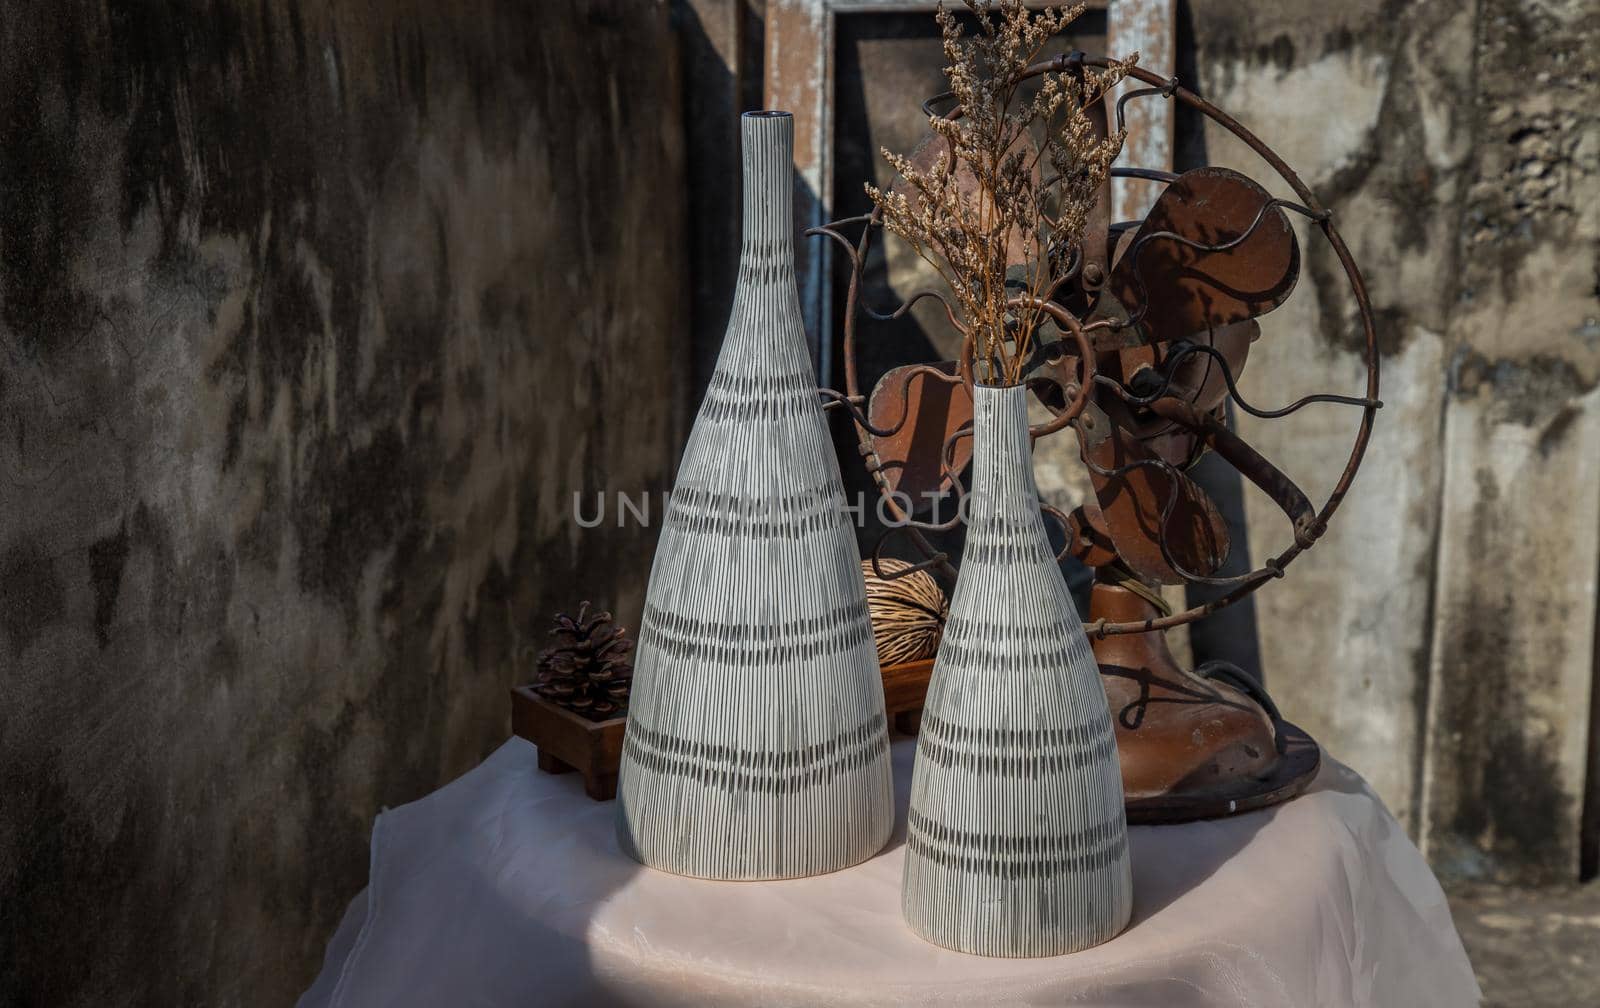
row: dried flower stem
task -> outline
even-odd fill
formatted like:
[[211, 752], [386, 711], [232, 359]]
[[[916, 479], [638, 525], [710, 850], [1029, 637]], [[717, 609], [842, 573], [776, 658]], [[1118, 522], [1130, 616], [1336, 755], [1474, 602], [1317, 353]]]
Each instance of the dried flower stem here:
[[[1028, 68], [1051, 39], [1084, 11], [1083, 5], [1029, 12], [1020, 0], [964, 0], [980, 27], [976, 35], [967, 38], [957, 17], [941, 5], [936, 16], [948, 62], [944, 70], [960, 114], [930, 115], [929, 126], [944, 143], [932, 165], [919, 165], [906, 156], [880, 151], [905, 183], [886, 192], [868, 184], [865, 191], [882, 212], [884, 224], [936, 270], [952, 293], [962, 333], [973, 344], [976, 370], [987, 383], [1019, 384], [1041, 314], [1032, 306], [1014, 314], [1006, 308], [1013, 296], [1047, 297], [1078, 250], [1099, 190], [1124, 143], [1121, 131], [1102, 138], [1090, 111], [1125, 74], [1137, 56], [1118, 61], [1102, 72], [1079, 66], [1068, 72], [1044, 74], [1032, 100], [1021, 105], [1017, 98]], [[1024, 266], [1024, 290], [1007, 288], [1009, 266]], [[1055, 173], [1049, 181], [1041, 178], [1043, 162]], [[1013, 245], [1021, 249], [1021, 262], [1013, 262]]]

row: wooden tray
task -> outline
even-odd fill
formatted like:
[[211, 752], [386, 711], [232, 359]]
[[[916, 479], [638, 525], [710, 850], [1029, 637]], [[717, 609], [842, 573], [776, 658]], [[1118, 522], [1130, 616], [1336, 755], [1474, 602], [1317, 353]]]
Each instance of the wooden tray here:
[[[593, 800], [604, 801], [615, 797], [626, 718], [618, 718], [596, 723], [543, 699], [528, 684], [511, 689], [513, 733], [537, 746], [539, 769], [555, 774], [577, 771], [583, 777], [586, 792]], [[917, 734], [933, 663], [932, 659], [882, 668], [886, 714], [895, 732]]]
[[538, 768], [549, 773], [579, 772], [583, 777], [586, 793], [597, 802], [615, 798], [626, 718], [594, 722], [549, 702], [537, 694], [531, 686], [523, 685], [511, 689], [513, 733], [538, 747]]
[[885, 698], [886, 713], [895, 731], [910, 735], [917, 735], [933, 665], [933, 658], [881, 668]]

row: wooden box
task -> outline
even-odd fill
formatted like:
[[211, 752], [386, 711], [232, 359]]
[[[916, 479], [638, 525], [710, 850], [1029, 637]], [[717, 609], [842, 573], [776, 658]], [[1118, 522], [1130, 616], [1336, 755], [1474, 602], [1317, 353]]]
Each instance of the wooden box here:
[[[597, 802], [615, 798], [626, 719], [618, 718], [596, 723], [543, 699], [528, 684], [512, 688], [513, 733], [537, 746], [539, 769], [554, 774], [576, 771], [582, 775], [586, 793]], [[882, 668], [886, 714], [894, 730], [906, 734], [917, 734], [933, 663], [931, 659]]]
[[626, 718], [595, 722], [551, 703], [538, 695], [530, 685], [512, 687], [513, 733], [537, 746], [539, 769], [551, 773], [579, 772], [583, 777], [586, 793], [597, 802], [615, 798]]
[[925, 702], [934, 660], [930, 658], [913, 662], [881, 668], [885, 700], [886, 713], [895, 731], [914, 736], [919, 731], [922, 709]]

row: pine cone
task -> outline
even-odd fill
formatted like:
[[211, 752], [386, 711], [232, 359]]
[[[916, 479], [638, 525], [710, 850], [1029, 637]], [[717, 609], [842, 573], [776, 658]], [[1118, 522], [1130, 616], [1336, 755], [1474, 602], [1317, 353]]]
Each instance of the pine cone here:
[[633, 669], [629, 656], [634, 646], [625, 628], [614, 625], [611, 612], [589, 614], [590, 602], [584, 601], [576, 618], [557, 613], [551, 633], [556, 643], [540, 653], [537, 664], [538, 675], [533, 687], [539, 694], [552, 702], [595, 721], [619, 717], [626, 713]]

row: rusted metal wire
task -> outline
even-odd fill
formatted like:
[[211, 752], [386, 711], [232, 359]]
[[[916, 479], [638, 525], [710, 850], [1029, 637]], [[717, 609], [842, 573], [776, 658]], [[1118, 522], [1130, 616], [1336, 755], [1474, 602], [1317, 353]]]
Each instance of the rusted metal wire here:
[[[886, 313], [875, 310], [863, 300], [860, 304], [860, 310], [875, 321], [884, 322], [896, 320], [902, 317], [919, 301], [925, 298], [935, 298], [943, 306], [952, 325], [964, 332], [965, 328], [956, 318], [953, 308], [941, 292], [933, 289], [926, 289], [913, 294], [892, 311]], [[836, 230], [837, 225], [860, 221], [866, 218], [852, 218], [816, 227], [809, 228], [803, 233], [807, 236], [825, 236], [838, 241], [852, 260], [852, 271], [859, 271], [861, 266], [855, 247], [850, 244], [847, 238]]]
[[[879, 428], [872, 425], [870, 420], [860, 408], [867, 398], [857, 394], [847, 395], [829, 388], [818, 388], [818, 394], [828, 401], [823, 406], [824, 411], [836, 408], [843, 408], [850, 414], [860, 428], [878, 437], [891, 437], [900, 431], [911, 415], [909, 409], [903, 410], [901, 417], [893, 427]], [[905, 369], [902, 387], [902, 396], [906, 395], [905, 391], [916, 376], [925, 374], [942, 381], [948, 380], [949, 376], [932, 365], [920, 365]]]
[[1365, 407], [1369, 404], [1381, 409], [1382, 402], [1369, 403], [1366, 398], [1323, 393], [1307, 395], [1282, 408], [1267, 411], [1253, 406], [1238, 392], [1235, 377], [1224, 355], [1213, 347], [1203, 344], [1186, 344], [1174, 348], [1165, 360], [1166, 370], [1156, 391], [1142, 396], [1135, 395], [1116, 379], [1103, 375], [1096, 375], [1095, 381], [1130, 405], [1147, 406], [1164, 397], [1173, 383], [1177, 367], [1186, 357], [1197, 353], [1207, 355], [1217, 362], [1234, 403], [1249, 414], [1264, 419], [1278, 419], [1292, 414], [1313, 403], [1329, 403]]
[[[1224, 242], [1206, 243], [1166, 229], [1139, 236], [1126, 252], [1135, 268], [1148, 243], [1164, 239], [1204, 253], [1224, 252], [1246, 242], [1277, 209], [1301, 214], [1320, 230], [1342, 268], [1359, 313], [1364, 337], [1365, 395], [1360, 397], [1318, 393], [1276, 409], [1260, 409], [1241, 396], [1233, 369], [1220, 351], [1201, 343], [1179, 343], [1164, 357], [1159, 387], [1138, 395], [1114, 378], [1093, 372], [1092, 333], [1136, 327], [1151, 303], [1143, 275], [1132, 270], [1142, 295], [1136, 315], [1082, 323], [1053, 299], [1062, 283], [1020, 305], [1045, 314], [1076, 343], [1083, 372], [1064, 409], [1052, 422], [1034, 430], [1040, 437], [1078, 423], [1078, 414], [1093, 388], [1104, 388], [1129, 405], [1151, 410], [1211, 444], [1279, 504], [1294, 525], [1293, 543], [1255, 570], [1232, 577], [1210, 577], [1182, 568], [1169, 544], [1166, 527], [1181, 497], [1178, 468], [1161, 458], [1139, 459], [1113, 470], [1098, 466], [1080, 452], [1084, 465], [1105, 478], [1148, 465], [1168, 475], [1169, 491], [1159, 519], [1158, 543], [1164, 560], [1186, 581], [1232, 589], [1219, 597], [1181, 612], [1135, 622], [1095, 621], [1086, 628], [1097, 637], [1162, 630], [1193, 622], [1236, 602], [1269, 581], [1283, 576], [1286, 566], [1318, 540], [1352, 485], [1367, 447], [1378, 407], [1379, 359], [1375, 322], [1363, 277], [1325, 207], [1279, 155], [1236, 120], [1173, 78], [1166, 79], [1134, 66], [1127, 76], [1147, 86], [1125, 92], [1116, 102], [1116, 121], [1121, 129], [1128, 102], [1157, 96], [1185, 104], [1230, 132], [1274, 170], [1299, 201], [1275, 198], [1265, 202], [1244, 232]], [[1196, 354], [1206, 354], [1220, 367], [1229, 398], [1244, 412], [1265, 420], [1286, 417], [1315, 402], [1359, 407], [1363, 411], [1348, 458], [1326, 501], [1316, 510], [1284, 475], [1229, 430], [1170, 394], [1179, 363]], [[970, 384], [974, 341], [940, 291], [919, 291], [891, 312], [879, 312], [864, 302], [863, 273], [874, 231], [882, 227], [882, 211], [871, 212], [808, 231], [837, 241], [846, 251], [851, 265], [842, 332], [847, 395], [832, 394], [851, 415], [866, 455], [869, 435], [885, 436], [888, 431], [873, 426], [863, 411], [856, 360], [857, 314], [882, 322], [901, 318], [922, 298], [937, 298], [963, 341], [959, 364], [962, 380]], [[952, 579], [956, 571], [943, 551], [935, 549], [922, 532], [951, 530], [957, 522], [921, 523], [902, 510], [881, 470], [871, 472], [891, 518], [891, 533], [903, 531], [925, 558], [914, 569], [937, 569]], [[1027, 67], [1018, 80], [1082, 67], [1111, 68], [1111, 60], [1073, 51]], [[1112, 168], [1112, 176], [1170, 183], [1180, 177], [1174, 173], [1139, 167]], [[961, 495], [963, 487], [948, 466], [956, 432], [941, 450], [941, 470]], [[931, 116], [954, 96], [947, 92], [924, 101], [922, 110]], [[1034, 359], [1048, 353], [1063, 356], [1065, 340], [1037, 347]], [[1044, 509], [1067, 530], [1071, 552], [1071, 522], [1047, 504]], [[837, 228], [861, 224], [861, 234], [853, 245]], [[1081, 249], [1069, 271], [1074, 278], [1082, 265]], [[963, 110], [957, 104], [941, 114], [957, 119]], [[873, 552], [876, 559], [890, 535], [886, 535]], [[1139, 222], [1113, 226], [1113, 230], [1139, 226]]]

